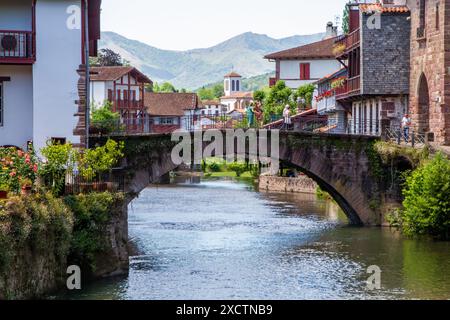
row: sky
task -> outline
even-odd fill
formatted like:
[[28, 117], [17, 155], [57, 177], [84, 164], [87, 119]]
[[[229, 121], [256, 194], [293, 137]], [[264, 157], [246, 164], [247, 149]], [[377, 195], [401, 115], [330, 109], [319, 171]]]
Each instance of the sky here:
[[347, 0], [199, 0], [102, 0], [102, 31], [113, 31], [129, 38], [143, 42], [161, 49], [182, 50], [210, 47], [244, 32], [251, 32], [269, 35], [274, 38], [281, 38], [296, 35], [301, 35], [324, 32], [327, 21], [335, 21], [335, 15], [341, 16]]

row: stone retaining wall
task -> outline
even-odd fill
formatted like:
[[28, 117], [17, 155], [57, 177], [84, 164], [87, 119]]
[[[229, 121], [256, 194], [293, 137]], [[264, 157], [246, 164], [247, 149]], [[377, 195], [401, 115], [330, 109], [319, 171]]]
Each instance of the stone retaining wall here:
[[305, 176], [301, 176], [296, 178], [278, 177], [272, 176], [261, 176], [259, 180], [259, 190], [262, 191], [287, 192], [296, 193], [316, 193], [317, 185], [313, 180]]

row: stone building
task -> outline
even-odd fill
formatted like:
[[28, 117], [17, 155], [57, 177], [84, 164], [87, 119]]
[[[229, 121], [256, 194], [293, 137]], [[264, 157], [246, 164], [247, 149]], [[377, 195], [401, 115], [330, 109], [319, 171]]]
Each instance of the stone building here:
[[411, 13], [411, 37], [410, 98], [410, 111], [414, 122], [420, 131], [427, 133], [428, 139], [440, 144], [450, 145], [450, 0], [407, 0]]
[[348, 76], [343, 90], [336, 94], [336, 100], [348, 109], [349, 129], [352, 133], [375, 135], [380, 135], [384, 126], [396, 127], [400, 125], [402, 116], [408, 109], [410, 54], [410, 12], [406, 4], [400, 4], [395, 1], [385, 1], [368, 4], [356, 2], [349, 4], [350, 8], [349, 34], [341, 37], [336, 42], [334, 51], [338, 60], [346, 66], [348, 72]]

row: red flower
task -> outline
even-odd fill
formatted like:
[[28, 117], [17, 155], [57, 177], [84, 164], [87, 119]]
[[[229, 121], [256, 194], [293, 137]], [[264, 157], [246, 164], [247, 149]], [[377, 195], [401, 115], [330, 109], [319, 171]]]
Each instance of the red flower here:
[[12, 171], [10, 174], [11, 177], [15, 177], [16, 176], [16, 172]]

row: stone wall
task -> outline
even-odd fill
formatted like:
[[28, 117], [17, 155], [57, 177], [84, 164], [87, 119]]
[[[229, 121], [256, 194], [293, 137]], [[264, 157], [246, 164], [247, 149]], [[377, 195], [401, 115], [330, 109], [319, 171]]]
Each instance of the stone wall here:
[[305, 176], [301, 176], [296, 178], [292, 178], [271, 176], [261, 176], [259, 179], [259, 190], [262, 191], [285, 192], [296, 193], [311, 193], [315, 194], [317, 189], [317, 184], [311, 179]]
[[[449, 52], [450, 48], [450, 0], [426, 0], [425, 30], [423, 36], [417, 33], [420, 26], [419, 9], [419, 0], [408, 0], [408, 5], [411, 11], [411, 41], [410, 45], [411, 53], [410, 105], [413, 122], [423, 127], [425, 132], [430, 132], [434, 134], [434, 139], [437, 143], [450, 145], [450, 58]], [[421, 80], [428, 85], [428, 94], [420, 94]], [[428, 103], [422, 102], [429, 99]]]
[[366, 14], [362, 14], [362, 41], [361, 45], [362, 51], [362, 62], [363, 70], [361, 70], [362, 79], [361, 82], [363, 94], [378, 95], [397, 95], [409, 93], [409, 76], [410, 54], [410, 22], [408, 19], [409, 14], [381, 14], [381, 29], [369, 29], [367, 22], [371, 16]]

